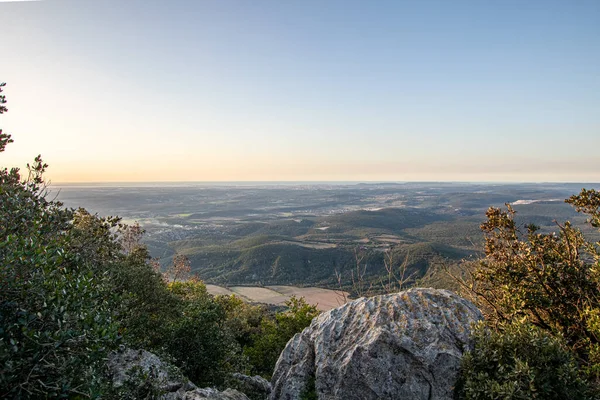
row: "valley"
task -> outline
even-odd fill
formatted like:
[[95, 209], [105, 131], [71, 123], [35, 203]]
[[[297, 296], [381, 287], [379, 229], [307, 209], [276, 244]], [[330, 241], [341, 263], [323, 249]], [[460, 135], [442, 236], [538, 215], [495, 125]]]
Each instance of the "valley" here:
[[351, 183], [235, 184], [172, 183], [162, 184], [57, 185], [50, 188], [66, 206], [81, 205], [100, 216], [120, 215], [126, 223], [138, 222], [147, 231], [144, 240], [152, 255], [166, 268], [174, 254], [182, 254], [190, 259], [193, 272], [208, 284], [226, 287], [254, 286], [259, 288], [269, 286], [313, 287], [351, 290], [360, 272], [363, 285], [378, 288], [386, 274], [386, 260], [398, 272], [402, 267], [410, 285], [422, 278], [433, 268], [443, 264], [452, 264], [481, 254], [483, 238], [479, 228], [488, 207], [513, 203], [519, 224], [535, 223], [545, 232], [556, 230], [555, 218], [583, 225], [584, 219], [562, 200], [584, 187], [598, 187], [591, 184], [522, 184], [411, 183], [355, 184]]

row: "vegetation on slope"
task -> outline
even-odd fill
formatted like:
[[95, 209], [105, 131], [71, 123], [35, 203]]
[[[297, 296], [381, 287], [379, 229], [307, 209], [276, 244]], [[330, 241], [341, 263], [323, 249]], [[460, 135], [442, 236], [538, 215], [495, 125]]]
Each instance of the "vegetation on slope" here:
[[[175, 260], [176, 273], [165, 279], [140, 241], [143, 231], [138, 225], [125, 226], [115, 217], [101, 218], [82, 209], [67, 209], [59, 202], [47, 199], [43, 175], [47, 166], [38, 155], [24, 178], [17, 168], [0, 170], [0, 398], [106, 398], [128, 396], [123, 390], [115, 393], [105, 369], [106, 357], [111, 350], [122, 344], [155, 352], [173, 362], [197, 385], [223, 387], [232, 372], [259, 372], [267, 376], [274, 365], [273, 354], [280, 351], [289, 338], [308, 324], [318, 310], [299, 299], [292, 300], [289, 311], [275, 314], [264, 307], [248, 305], [233, 297], [214, 297], [208, 294], [203, 283], [193, 279], [181, 283], [181, 274], [188, 265], [182, 257]], [[12, 141], [11, 136], [0, 131], [0, 154]], [[147, 395], [143, 388], [135, 387], [129, 397], [134, 398]], [[4, 97], [0, 95], [0, 114], [6, 112]], [[260, 365], [250, 364], [251, 359], [260, 360]]]
[[[120, 344], [152, 350], [173, 361], [187, 376], [200, 385], [224, 386], [231, 371], [238, 371], [269, 376], [278, 355], [291, 336], [308, 325], [318, 311], [295, 298], [284, 313], [272, 313], [264, 307], [246, 304], [234, 297], [214, 297], [208, 294], [203, 283], [195, 280], [165, 279], [140, 243], [142, 231], [138, 226], [124, 226], [118, 218], [100, 218], [82, 209], [65, 209], [60, 202], [47, 199], [43, 175], [47, 167], [39, 155], [23, 177], [18, 169], [0, 169], [0, 397], [7, 398], [109, 398], [112, 392], [103, 366], [108, 352]], [[558, 226], [558, 233], [545, 233], [531, 224], [521, 233], [512, 208], [489, 208], [483, 229], [485, 233], [485, 257], [471, 270], [473, 279], [462, 286], [486, 313], [488, 324], [475, 330], [475, 351], [465, 357], [456, 395], [461, 399], [523, 399], [598, 398], [600, 374], [600, 246], [568, 222]], [[269, 273], [285, 277], [297, 270], [317, 278], [332, 261], [313, 264], [312, 249], [288, 243], [269, 243], [276, 236], [259, 236], [233, 245], [241, 271], [260, 274]], [[402, 230], [436, 222], [417, 212], [385, 211], [381, 213], [359, 212], [357, 222], [379, 234], [383, 232], [401, 234]], [[600, 228], [600, 192], [585, 190], [567, 201], [587, 216], [593, 229]], [[455, 248], [414, 242], [398, 247], [394, 256], [403, 261], [412, 253], [420, 259], [441, 254], [463, 255]], [[0, 154], [12, 141], [11, 136], [0, 131]], [[396, 227], [380, 215], [400, 217], [403, 225]], [[367, 264], [384, 253], [371, 253], [359, 259]], [[351, 225], [347, 217], [334, 218], [337, 227]], [[0, 95], [0, 114], [7, 111]], [[261, 261], [267, 259], [274, 260], [267, 269]], [[415, 263], [414, 269], [421, 272], [425, 267]]]

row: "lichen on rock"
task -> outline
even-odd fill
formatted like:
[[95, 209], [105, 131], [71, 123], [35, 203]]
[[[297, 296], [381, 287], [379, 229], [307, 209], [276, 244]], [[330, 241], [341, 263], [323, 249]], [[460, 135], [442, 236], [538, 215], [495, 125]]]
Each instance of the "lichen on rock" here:
[[143, 350], [138, 350], [122, 347], [117, 351], [113, 352], [108, 356], [107, 366], [112, 378], [113, 388], [117, 397], [122, 398], [136, 398], [140, 397], [167, 400], [201, 400], [205, 399], [216, 400], [248, 400], [247, 395], [232, 389], [221, 391], [211, 388], [198, 388], [181, 374], [177, 368], [161, 360], [156, 354]]
[[470, 327], [473, 322], [483, 319], [480, 311], [470, 302], [447, 290], [425, 289], [411, 289], [399, 293], [358, 299], [322, 314], [313, 320], [310, 326], [290, 340], [280, 356], [273, 374], [271, 400], [297, 400], [314, 383], [314, 390], [319, 399], [367, 400], [371, 399], [452, 400], [452, 393], [463, 352], [471, 348]]

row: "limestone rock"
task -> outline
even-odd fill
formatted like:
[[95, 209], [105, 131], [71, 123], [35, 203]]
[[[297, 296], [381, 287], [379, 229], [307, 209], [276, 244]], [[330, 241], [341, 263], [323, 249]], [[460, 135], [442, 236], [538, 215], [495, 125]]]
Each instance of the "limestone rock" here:
[[[271, 385], [269, 381], [262, 377], [257, 375], [255, 376], [250, 376], [239, 373], [235, 373], [231, 375], [245, 387], [241, 389], [243, 389], [245, 393], [254, 392], [258, 394], [264, 394], [265, 399], [271, 391]], [[247, 387], [249, 391], [245, 391]]]
[[314, 390], [320, 399], [368, 400], [372, 399], [451, 400], [453, 388], [463, 352], [473, 346], [469, 337], [471, 323], [483, 318], [480, 311], [470, 302], [447, 290], [423, 289], [411, 289], [400, 293], [358, 299], [322, 314], [313, 320], [310, 326], [290, 340], [280, 356], [273, 374], [271, 400], [297, 400], [303, 393]]
[[176, 392], [181, 389], [186, 390], [191, 390], [197, 388], [189, 380], [185, 379], [178, 369], [164, 362], [156, 355], [150, 352], [143, 350], [134, 350], [123, 346], [117, 351], [113, 352], [109, 355], [107, 365], [112, 376], [113, 386], [117, 388], [121, 387], [130, 382], [139, 382], [144, 381], [149, 383], [158, 390], [165, 392]]
[[222, 392], [211, 388], [200, 389], [183, 376], [177, 368], [163, 361], [156, 355], [144, 350], [134, 350], [122, 346], [118, 351], [113, 352], [108, 356], [107, 366], [112, 377], [113, 387], [117, 390], [126, 386], [133, 386], [138, 391], [143, 390], [152, 394], [152, 399], [157, 397], [163, 400], [200, 400], [204, 399], [219, 400], [249, 400], [244, 394], [235, 390], [229, 389]]
[[248, 400], [248, 397], [242, 393], [232, 389], [226, 389], [225, 391], [221, 392], [215, 389], [206, 388], [204, 389], [195, 389], [195, 390], [186, 392], [182, 398], [182, 400], [201, 400], [205, 399], [216, 400]]

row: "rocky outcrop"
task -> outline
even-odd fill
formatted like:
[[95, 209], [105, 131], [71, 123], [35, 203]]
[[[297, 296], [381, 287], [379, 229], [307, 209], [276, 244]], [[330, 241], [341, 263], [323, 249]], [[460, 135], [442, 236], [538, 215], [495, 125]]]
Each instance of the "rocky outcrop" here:
[[450, 400], [462, 355], [472, 344], [469, 338], [470, 325], [483, 317], [473, 304], [449, 291], [430, 289], [411, 289], [400, 293], [359, 299], [327, 312], [314, 319], [310, 326], [290, 340], [280, 356], [273, 374], [271, 400], [295, 400], [313, 391], [321, 399], [367, 400], [372, 399]]
[[232, 389], [228, 389], [222, 392], [211, 388], [198, 388], [181, 374], [177, 368], [163, 361], [156, 355], [144, 350], [136, 350], [122, 347], [117, 351], [113, 352], [108, 356], [107, 366], [111, 375], [116, 397], [129, 397], [134, 394], [150, 398], [158, 398], [164, 400], [199, 400], [203, 399], [220, 400], [248, 400], [247, 396], [242, 393]]
[[248, 397], [244, 394], [236, 390], [230, 389], [226, 389], [225, 391], [221, 392], [215, 389], [205, 388], [207, 389], [196, 389], [192, 391], [185, 392], [185, 393], [181, 399], [184, 400], [201, 400], [205, 399], [216, 400], [248, 400]]
[[242, 390], [247, 394], [253, 393], [262, 398], [267, 398], [271, 391], [271, 383], [264, 378], [260, 376], [250, 376], [239, 373], [235, 373], [231, 375], [243, 386]]

